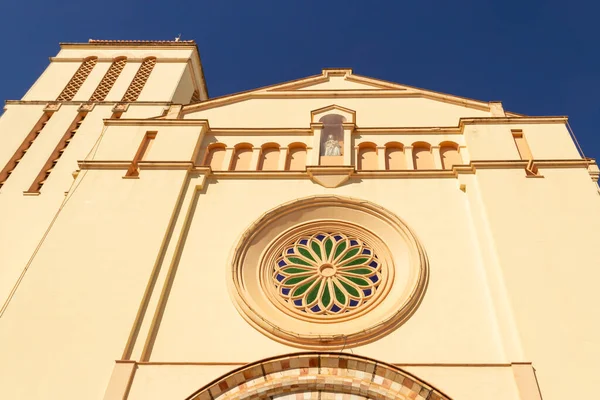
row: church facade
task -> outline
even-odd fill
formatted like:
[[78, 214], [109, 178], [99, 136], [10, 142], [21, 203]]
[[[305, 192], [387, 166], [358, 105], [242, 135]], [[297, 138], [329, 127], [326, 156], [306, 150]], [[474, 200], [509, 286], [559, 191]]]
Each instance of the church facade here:
[[348, 69], [326, 69], [313, 76], [227, 96], [210, 99], [197, 46], [193, 41], [90, 41], [86, 43], [63, 43], [57, 56], [21, 100], [7, 100], [0, 125], [0, 398], [13, 399], [328, 399], [536, 399], [594, 398], [600, 369], [599, 266], [595, 234], [600, 227], [599, 171], [594, 160], [582, 156], [564, 116], [528, 116], [506, 111], [500, 102], [478, 101], [361, 76]]

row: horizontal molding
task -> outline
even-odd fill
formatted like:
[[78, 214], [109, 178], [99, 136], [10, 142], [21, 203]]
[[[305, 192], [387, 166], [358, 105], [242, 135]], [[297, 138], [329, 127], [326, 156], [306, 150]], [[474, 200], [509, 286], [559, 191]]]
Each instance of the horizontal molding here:
[[313, 135], [313, 132], [311, 128], [215, 128], [211, 128], [209, 134], [214, 135], [241, 136], [247, 135], [266, 136], [279, 134], [294, 135]]
[[565, 123], [569, 120], [567, 116], [528, 116], [526, 117], [487, 117], [465, 118], [460, 118], [459, 123], [459, 127], [466, 125], [512, 124], [529, 124], [552, 123]]
[[[83, 62], [90, 57], [71, 57], [73, 58], [65, 57], [49, 57], [50, 62]], [[189, 57], [185, 58], [158, 58], [157, 56], [156, 61], [158, 63], [187, 63], [190, 59]], [[95, 60], [98, 62], [112, 62], [118, 57], [126, 57], [125, 55], [121, 56], [98, 58]], [[126, 59], [127, 62], [142, 62], [148, 57], [127, 57]]]
[[[355, 125], [352, 134], [435, 134], [449, 134], [462, 135], [466, 126], [475, 125], [490, 125], [535, 124], [562, 124], [566, 123], [568, 118], [564, 116], [542, 116], [538, 117], [502, 117], [460, 118], [458, 126], [448, 126], [434, 127], [430, 126], [422, 127], [359, 127]], [[245, 127], [228, 128], [228, 127], [211, 128], [208, 134], [233, 135], [269, 135], [275, 133], [297, 134], [300, 135], [313, 134], [313, 128], [319, 128], [319, 124], [311, 124], [310, 127], [293, 127], [281, 128], [275, 127], [267, 128]], [[209, 121], [204, 119], [186, 119], [183, 121]], [[166, 120], [163, 115], [156, 120]], [[143, 119], [135, 120], [131, 119], [127, 121], [138, 121], [143, 122]], [[181, 120], [169, 119], [174, 123]]]
[[208, 120], [202, 119], [191, 119], [187, 120], [181, 119], [133, 119], [121, 118], [123, 119], [104, 119], [105, 125], [110, 126], [201, 126], [210, 131]]
[[[433, 169], [425, 170], [354, 170], [350, 173], [352, 177], [367, 178], [453, 178], [461, 174], [473, 174], [478, 169], [525, 169], [528, 164], [527, 160], [482, 160], [472, 162], [468, 164], [455, 166], [450, 170]], [[296, 171], [214, 171], [209, 167], [194, 165], [192, 161], [140, 161], [138, 164], [140, 169], [184, 169], [196, 173], [200, 173], [217, 178], [230, 179], [245, 179], [268, 178], [282, 179], [297, 178], [310, 178], [308, 170]], [[572, 160], [534, 160], [533, 165], [539, 168], [583, 168], [587, 169], [591, 165], [596, 165], [595, 161], [571, 159]], [[128, 160], [78, 160], [80, 169], [126, 169], [130, 167], [132, 161]], [[320, 166], [307, 166], [307, 168], [317, 168]], [[348, 166], [343, 168], [352, 168]]]
[[112, 101], [99, 101], [95, 102], [85, 101], [58, 101], [54, 100], [5, 100], [5, 105], [45, 105], [49, 103], [59, 103], [63, 105], [79, 105], [91, 103], [98, 105], [109, 105], [113, 106], [116, 104], [121, 104], [126, 103], [130, 105], [144, 105], [153, 106], [160, 105], [169, 106], [173, 104], [172, 102], [168, 101], [136, 101], [132, 102]]
[[[443, 368], [454, 367], [473, 367], [477, 368], [481, 367], [504, 368], [509, 368], [515, 365], [532, 365], [532, 362], [493, 363], [495, 362], [483, 363], [392, 363], [389, 364], [399, 367], [439, 367]], [[239, 366], [246, 365], [250, 363], [246, 361], [230, 362], [209, 361], [201, 362], [181, 362], [159, 361], [146, 361], [146, 362], [126, 360], [116, 360], [116, 363], [134, 363], [140, 366]]]
[[89, 43], [73, 43], [63, 42], [59, 43], [61, 49], [84, 49], [88, 50], [95, 47], [106, 49], [106, 48], [113, 49], [124, 49], [122, 48], [133, 49], [148, 50], [148, 48], [157, 49], [165, 49], [184, 48], [192, 50], [197, 48], [196, 42], [178, 41], [179, 42], [172, 41], [168, 42], [164, 41], [146, 42], [138, 41], [133, 41], [129, 42], [125, 41], [96, 41]]
[[[193, 162], [189, 161], [139, 161], [137, 164], [140, 169], [169, 170], [177, 169], [182, 170], [190, 170], [194, 167]], [[80, 169], [108, 169], [113, 170], [128, 169], [131, 165], [133, 161], [115, 160], [108, 161], [92, 160], [80, 160], [78, 163]]]

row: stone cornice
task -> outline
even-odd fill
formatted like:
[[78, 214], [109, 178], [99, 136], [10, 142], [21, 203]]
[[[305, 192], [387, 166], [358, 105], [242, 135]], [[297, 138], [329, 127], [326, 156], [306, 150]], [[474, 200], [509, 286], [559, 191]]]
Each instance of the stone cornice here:
[[203, 126], [210, 132], [210, 128], [208, 120], [202, 119], [154, 119], [104, 119], [105, 125], [110, 126]]
[[[400, 133], [413, 134], [463, 134], [465, 126], [470, 125], [521, 124], [543, 124], [566, 123], [568, 118], [564, 116], [542, 116], [538, 117], [506, 117], [460, 118], [458, 126], [440, 127], [355, 127], [353, 134], [396, 134]], [[222, 128], [209, 129], [208, 133], [219, 135], [258, 135], [262, 136], [276, 134], [284, 134], [299, 135], [312, 134], [312, 128]], [[207, 119], [165, 119], [161, 116], [154, 119], [104, 119], [107, 125], [154, 125], [169, 126], [209, 124]], [[86, 102], [70, 102], [80, 104]], [[319, 125], [311, 123], [311, 127]], [[115, 102], [104, 102], [113, 104]]]
[[[82, 62], [88, 57], [49, 57], [50, 62]], [[178, 62], [183, 63], [187, 63], [190, 59], [189, 57], [181, 58], [158, 58], [157, 56], [156, 63], [176, 63]], [[142, 62], [146, 59], [143, 57], [127, 57], [126, 60], [128, 62]], [[102, 58], [97, 58], [97, 62], [113, 62], [116, 57], [106, 57]]]
[[[54, 100], [5, 100], [5, 105], [45, 105], [49, 103], [59, 103], [63, 105], [79, 105], [91, 103], [98, 105], [109, 105], [113, 106], [116, 104], [120, 104], [125, 102], [117, 101], [100, 101], [96, 102], [84, 101], [62, 101], [58, 102]], [[137, 101], [126, 103], [132, 105], [143, 105], [154, 106], [161, 105], [168, 106], [173, 104], [172, 102], [164, 101]]]
[[[140, 169], [169, 170], [192, 170], [194, 166], [192, 161], [139, 161], [137, 164]], [[77, 162], [81, 170], [92, 169], [109, 169], [113, 170], [126, 169], [131, 166], [131, 161], [119, 160], [101, 161], [103, 160], [81, 160]]]
[[190, 49], [197, 48], [195, 41], [146, 41], [94, 41], [87, 43], [75, 43], [63, 42], [59, 43], [61, 49], [88, 49], [96, 47], [120, 49], [126, 48], [129, 49], [140, 49], [147, 50], [148, 48], [159, 49], [166, 49], [181, 48]]
[[485, 125], [506, 124], [524, 124], [557, 123], [565, 123], [569, 120], [567, 116], [528, 116], [526, 117], [487, 117], [465, 118], [460, 118], [459, 123], [459, 127], [463, 127], [465, 125], [480, 125], [487, 124]]
[[209, 133], [213, 135], [229, 135], [227, 136], [246, 135], [267, 136], [279, 134], [292, 135], [312, 135], [313, 131], [309, 128], [212, 128]]
[[[477, 170], [492, 169], [525, 169], [530, 162], [526, 160], [477, 160], [464, 165], [458, 165], [449, 170], [356, 170], [352, 166], [326, 167], [330, 169], [343, 169], [350, 177], [373, 178], [452, 178], [462, 174], [474, 174]], [[300, 171], [215, 171], [206, 166], [193, 165], [193, 161], [139, 161], [140, 169], [186, 169], [196, 173], [201, 173], [223, 179], [266, 178], [286, 179], [291, 178], [310, 178], [311, 172], [325, 167], [315, 166], [307, 166], [306, 170]], [[595, 160], [583, 159], [571, 159], [559, 160], [554, 159], [550, 160], [534, 160], [532, 164], [538, 168], [556, 169], [561, 168], [586, 168], [596, 165]], [[127, 169], [131, 164], [131, 160], [81, 160], [77, 162], [81, 169]]]

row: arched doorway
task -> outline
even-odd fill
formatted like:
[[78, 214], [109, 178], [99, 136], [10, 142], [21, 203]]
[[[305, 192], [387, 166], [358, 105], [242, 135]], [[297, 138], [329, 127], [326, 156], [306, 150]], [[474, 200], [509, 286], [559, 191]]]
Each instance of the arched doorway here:
[[406, 399], [449, 400], [449, 397], [418, 378], [392, 365], [361, 356], [338, 353], [305, 352], [288, 354], [258, 361], [235, 370], [215, 380], [189, 396], [186, 400], [217, 400], [274, 399], [282, 400], [297, 399], [299, 394], [304, 399], [334, 399], [342, 393], [352, 400], [367, 399], [399, 400]]

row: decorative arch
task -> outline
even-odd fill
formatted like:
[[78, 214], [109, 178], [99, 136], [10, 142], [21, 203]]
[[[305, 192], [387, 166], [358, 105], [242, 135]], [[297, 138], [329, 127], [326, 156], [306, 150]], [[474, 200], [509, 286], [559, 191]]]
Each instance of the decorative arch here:
[[229, 169], [233, 171], [247, 171], [252, 169], [251, 162], [252, 158], [253, 148], [252, 144], [248, 143], [238, 143], [234, 148], [234, 153], [232, 159], [231, 164]]
[[239, 368], [213, 381], [189, 396], [186, 400], [244, 400], [248, 399], [295, 398], [299, 395], [304, 399], [334, 399], [336, 394], [346, 394], [351, 400], [368, 399], [395, 400], [424, 399], [431, 400], [450, 400], [450, 397], [426, 382], [395, 366], [362, 356], [339, 353], [309, 353], [294, 353], [261, 360]]
[[288, 153], [286, 162], [285, 166], [285, 170], [292, 171], [301, 171], [306, 169], [306, 165], [307, 147], [305, 143], [296, 142], [292, 143], [288, 146]]
[[459, 146], [456, 142], [446, 141], [441, 143], [440, 144], [440, 155], [443, 169], [448, 170], [452, 169], [453, 166], [462, 164], [462, 158], [460, 154]]
[[435, 169], [435, 166], [430, 144], [425, 142], [416, 142], [412, 144], [413, 151], [412, 151], [414, 170], [426, 170]]
[[405, 155], [404, 150], [404, 145], [399, 142], [389, 142], [385, 144], [385, 166], [386, 170], [403, 170], [407, 169], [407, 164]]
[[272, 142], [262, 144], [258, 168], [256, 169], [266, 171], [271, 171], [278, 170], [279, 161], [280, 153], [280, 148], [279, 144]]
[[358, 155], [357, 166], [359, 170], [378, 170], [378, 159], [377, 148], [375, 143], [369, 142], [364, 142], [359, 144], [358, 149]]
[[223, 170], [223, 163], [226, 151], [226, 147], [224, 143], [213, 143], [208, 146], [206, 154], [203, 165], [210, 166], [213, 171], [218, 171]]

